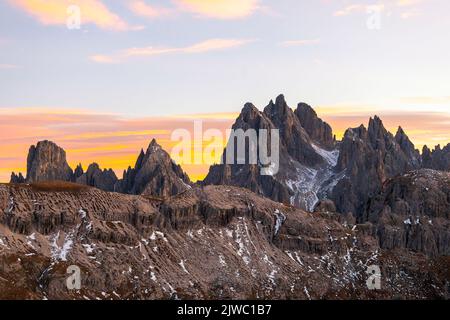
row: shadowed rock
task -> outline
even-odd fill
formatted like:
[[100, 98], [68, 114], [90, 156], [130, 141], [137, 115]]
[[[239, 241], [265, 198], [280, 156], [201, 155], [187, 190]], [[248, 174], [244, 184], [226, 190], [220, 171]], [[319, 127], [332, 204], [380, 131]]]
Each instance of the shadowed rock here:
[[107, 191], [114, 191], [115, 185], [118, 180], [113, 170], [112, 169], [106, 170], [107, 169], [101, 170], [97, 163], [92, 163], [88, 168], [88, 170], [76, 179], [77, 183], [95, 187], [102, 190]]
[[334, 147], [335, 141], [333, 135], [331, 126], [318, 117], [317, 114], [312, 107], [305, 103], [299, 103], [295, 113], [299, 120], [301, 125], [306, 131], [309, 135], [311, 139], [325, 148], [330, 149]]
[[29, 153], [27, 159], [27, 171], [26, 182], [29, 183], [44, 181], [55, 181], [53, 180], [70, 181], [73, 179], [73, 171], [69, 166], [66, 159], [66, 152], [54, 143], [46, 140], [38, 142], [36, 146], [30, 146]]
[[16, 172], [12, 172], [11, 176], [10, 183], [25, 183], [25, 179], [22, 174], [23, 173], [19, 173], [17, 176], [15, 173]]
[[153, 139], [150, 144], [145, 154], [142, 149], [138, 157], [134, 168], [129, 167], [124, 173], [123, 179], [118, 181], [115, 188], [117, 192], [132, 194], [139, 194], [163, 197], [168, 197], [182, 192], [191, 188], [191, 183], [188, 177], [183, 171], [179, 165], [175, 164], [168, 153]]

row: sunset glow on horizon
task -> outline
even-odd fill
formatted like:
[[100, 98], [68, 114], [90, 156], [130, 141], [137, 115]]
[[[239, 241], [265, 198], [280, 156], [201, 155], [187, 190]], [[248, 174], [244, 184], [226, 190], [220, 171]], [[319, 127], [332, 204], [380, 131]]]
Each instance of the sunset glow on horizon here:
[[[0, 182], [9, 182], [11, 172], [26, 174], [26, 159], [29, 147], [42, 140], [51, 140], [66, 150], [69, 165], [74, 169], [80, 162], [85, 170], [94, 161], [103, 169], [113, 168], [118, 178], [122, 178], [122, 174], [129, 166], [133, 167], [141, 149], [146, 149], [153, 138], [169, 153], [177, 142], [171, 140], [171, 133], [178, 128], [190, 131], [193, 138], [194, 121], [202, 120], [203, 132], [211, 128], [220, 130], [225, 138], [222, 145], [226, 145], [226, 130], [230, 129], [239, 113], [196, 114], [167, 117], [130, 118], [118, 115], [89, 113], [84, 110], [72, 110], [65, 114], [63, 109], [58, 110], [44, 109], [25, 110], [15, 109], [12, 113], [2, 112], [0, 119], [0, 142], [2, 146], [0, 150]], [[419, 151], [425, 144], [433, 149], [438, 143], [442, 146], [450, 142], [450, 133], [448, 129], [450, 122], [450, 114], [440, 113], [395, 113], [383, 111], [377, 113], [381, 117], [386, 128], [395, 135], [398, 126], [402, 126]], [[373, 117], [376, 113], [362, 113], [352, 115], [335, 111], [318, 115], [332, 126], [337, 139], [341, 139], [346, 129], [362, 124], [367, 127], [369, 117]], [[202, 180], [208, 172], [209, 167], [216, 161], [206, 161], [201, 164], [181, 164], [183, 168], [193, 181]], [[201, 145], [205, 148], [211, 143], [206, 141]], [[326, 107], [318, 107], [317, 111], [329, 109]], [[23, 127], [24, 122], [27, 126]]]

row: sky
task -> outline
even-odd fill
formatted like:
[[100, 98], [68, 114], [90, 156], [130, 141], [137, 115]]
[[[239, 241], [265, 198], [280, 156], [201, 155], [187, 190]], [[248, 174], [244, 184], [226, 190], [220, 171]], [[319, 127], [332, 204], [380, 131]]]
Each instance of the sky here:
[[[175, 143], [169, 139], [173, 130], [183, 128], [192, 131], [194, 119], [204, 119], [204, 128], [215, 128], [223, 132], [230, 127], [243, 105], [249, 101], [261, 109], [282, 92], [292, 108], [300, 101], [312, 105], [323, 119], [331, 124], [339, 138], [347, 127], [367, 124], [369, 117], [378, 114], [393, 133], [400, 124], [418, 147], [450, 143], [450, 35], [449, 2], [445, 0], [214, 0], [5, 0], [0, 2], [0, 181], [8, 181], [11, 171], [25, 171], [28, 147], [40, 140], [49, 139], [66, 149], [69, 163], [73, 166], [81, 161], [84, 167], [96, 160], [102, 167], [113, 168], [121, 178], [121, 171], [134, 164], [140, 148], [145, 148], [154, 136], [168, 151]], [[182, 165], [194, 181], [205, 176], [210, 163], [199, 165]]]

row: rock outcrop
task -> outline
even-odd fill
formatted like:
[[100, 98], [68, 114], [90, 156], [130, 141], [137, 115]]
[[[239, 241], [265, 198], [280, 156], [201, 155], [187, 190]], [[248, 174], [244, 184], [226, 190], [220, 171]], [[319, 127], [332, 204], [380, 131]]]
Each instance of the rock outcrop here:
[[305, 103], [299, 103], [295, 112], [295, 113], [299, 120], [301, 125], [306, 131], [312, 140], [313, 140], [318, 144], [328, 149], [334, 148], [335, 142], [331, 126], [327, 123], [320, 119], [315, 111], [312, 107]]
[[450, 143], [443, 148], [441, 148], [438, 144], [432, 152], [426, 145], [423, 147], [423, 151], [422, 160], [424, 168], [432, 169], [444, 171], [450, 171]]
[[368, 200], [380, 191], [382, 185], [387, 179], [420, 167], [420, 162], [417, 158], [417, 154], [409, 143], [409, 140], [403, 130], [399, 130], [396, 138], [389, 132], [385, 128], [379, 117], [370, 118], [368, 129], [361, 125], [360, 127], [347, 130], [340, 145], [340, 152], [336, 169], [344, 173], [344, 177], [335, 186], [331, 195], [331, 199], [335, 202], [338, 212], [346, 213], [350, 212], [358, 218], [364, 211]]
[[10, 183], [16, 183], [14, 184], [21, 183], [25, 183], [25, 179], [22, 174], [22, 173], [17, 174], [14, 172], [12, 172], [11, 176]]
[[123, 174], [123, 178], [116, 183], [115, 191], [130, 194], [139, 194], [151, 196], [168, 197], [185, 191], [191, 188], [191, 183], [188, 177], [183, 171], [180, 166], [173, 162], [168, 153], [153, 139], [150, 144], [145, 154], [142, 149], [138, 157], [134, 168], [129, 167]]
[[[97, 163], [92, 163], [88, 168], [86, 172], [81, 174], [77, 179], [76, 177], [76, 183], [94, 187], [106, 191], [111, 191], [109, 192], [115, 191], [115, 184], [117, 183], [118, 179], [116, 175], [112, 169], [108, 169], [101, 170]], [[83, 171], [78, 169], [80, 168], [78, 166], [77, 168], [78, 173]]]
[[52, 142], [47, 140], [38, 142], [36, 146], [32, 146], [30, 147], [27, 159], [27, 169], [26, 182], [29, 183], [44, 181], [53, 181], [57, 180], [66, 181], [72, 181], [73, 177], [73, 171], [69, 166], [66, 159], [66, 153], [63, 149]]

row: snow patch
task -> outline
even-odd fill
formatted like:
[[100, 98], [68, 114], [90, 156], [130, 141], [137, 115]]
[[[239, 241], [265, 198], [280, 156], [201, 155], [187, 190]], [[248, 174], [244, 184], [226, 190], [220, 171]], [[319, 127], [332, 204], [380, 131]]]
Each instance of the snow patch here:
[[276, 218], [274, 230], [274, 235], [277, 235], [282, 225], [286, 219], [286, 215], [278, 210], [277, 208], [274, 213], [274, 214]]
[[181, 260], [179, 263], [179, 264], [185, 273], [189, 274], [189, 273], [185, 266], [185, 260]]
[[67, 261], [67, 257], [71, 250], [74, 242], [74, 236], [75, 230], [73, 230], [65, 236], [63, 244], [60, 248], [58, 245], [58, 240], [60, 236], [60, 232], [58, 230], [58, 232], [53, 238], [51, 244], [51, 251], [52, 259], [58, 261], [58, 260], [63, 261]]

